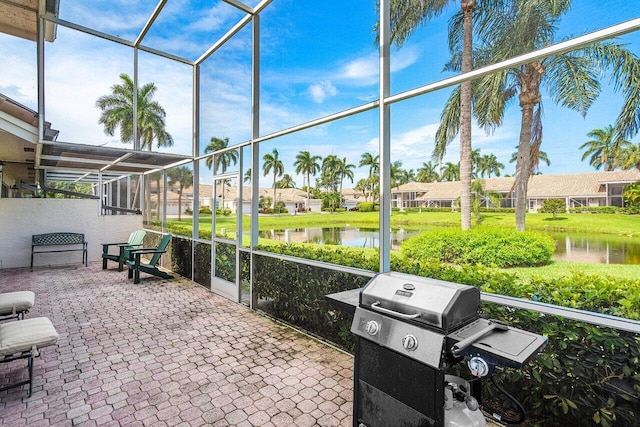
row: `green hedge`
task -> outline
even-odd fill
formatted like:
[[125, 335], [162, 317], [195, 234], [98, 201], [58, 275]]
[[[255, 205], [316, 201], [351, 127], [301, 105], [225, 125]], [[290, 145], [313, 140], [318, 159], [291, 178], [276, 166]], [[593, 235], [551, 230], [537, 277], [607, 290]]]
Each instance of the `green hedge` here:
[[459, 264], [473, 264], [494, 265], [498, 267], [531, 266], [549, 263], [555, 249], [555, 243], [551, 237], [537, 232], [518, 232], [509, 229], [487, 228], [475, 228], [469, 231], [450, 228], [442, 228], [428, 231], [407, 240], [401, 246], [402, 253], [409, 258]]
[[377, 203], [369, 202], [362, 202], [358, 203], [358, 212], [370, 212], [379, 211], [379, 204]]
[[[634, 425], [634, 414], [640, 413], [640, 337], [607, 328], [601, 328], [555, 316], [546, 316], [534, 311], [519, 310], [483, 303], [484, 317], [502, 320], [514, 326], [548, 336], [549, 343], [539, 358], [521, 370], [496, 370], [496, 378], [523, 403], [535, 424], [549, 426], [584, 425]], [[392, 253], [391, 270], [476, 286], [482, 291], [541, 301], [547, 303], [636, 319], [640, 319], [640, 280], [621, 280], [575, 273], [571, 276], [551, 280], [533, 279], [525, 283], [513, 275], [494, 268], [477, 265], [453, 265], [408, 258], [402, 254]], [[350, 320], [327, 304], [323, 295], [363, 286], [368, 280], [364, 277], [296, 263], [265, 256], [256, 256], [254, 291], [262, 302], [260, 307], [271, 314], [348, 348], [352, 345], [349, 330]], [[377, 251], [351, 248], [320, 248], [316, 246], [300, 244], [287, 245], [274, 243], [260, 248], [269, 251], [377, 271], [378, 264]]]
[[409, 207], [404, 209], [405, 212], [451, 212], [453, 208], [449, 207]]
[[570, 208], [569, 211], [571, 213], [588, 213], [607, 214], [624, 213], [624, 208], [613, 206], [606, 206], [588, 207], [584, 207]]

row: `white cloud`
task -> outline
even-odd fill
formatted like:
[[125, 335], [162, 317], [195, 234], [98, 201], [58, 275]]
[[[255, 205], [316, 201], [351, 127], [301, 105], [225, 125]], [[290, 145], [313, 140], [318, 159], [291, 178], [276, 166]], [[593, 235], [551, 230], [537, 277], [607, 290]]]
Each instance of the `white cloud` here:
[[[377, 83], [379, 74], [379, 57], [376, 51], [371, 52], [347, 62], [333, 78], [336, 79], [346, 80], [355, 85], [368, 85]], [[418, 51], [414, 48], [408, 48], [394, 52], [391, 57], [391, 72], [399, 71], [408, 67], [415, 63], [419, 57]]]
[[378, 66], [377, 55], [366, 55], [368, 56], [357, 58], [349, 62], [344, 66], [339, 74], [342, 78], [357, 80], [362, 80], [377, 79], [378, 73]]
[[312, 99], [317, 103], [321, 103], [325, 101], [328, 97], [332, 97], [338, 95], [338, 91], [336, 87], [332, 85], [330, 81], [325, 80], [311, 84], [308, 89], [308, 91]]
[[234, 8], [223, 2], [221, 2], [205, 10], [197, 11], [198, 13], [197, 19], [190, 23], [186, 30], [201, 31], [211, 31], [217, 29], [234, 17], [238, 18], [241, 14]]

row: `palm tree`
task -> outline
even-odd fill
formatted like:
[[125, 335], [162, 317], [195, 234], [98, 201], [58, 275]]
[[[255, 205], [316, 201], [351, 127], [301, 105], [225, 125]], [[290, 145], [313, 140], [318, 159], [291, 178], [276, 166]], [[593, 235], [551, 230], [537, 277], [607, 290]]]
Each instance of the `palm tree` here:
[[362, 192], [362, 193], [365, 198], [365, 202], [369, 201], [368, 200], [368, 196], [367, 192], [368, 188], [368, 183], [367, 179], [360, 179], [356, 184], [353, 189], [358, 192]]
[[479, 171], [482, 167], [482, 156], [480, 153], [480, 149], [475, 149], [471, 151], [471, 175], [472, 179], [476, 179], [479, 173]]
[[272, 153], [268, 153], [263, 156], [263, 162], [264, 160], [263, 168], [264, 176], [267, 176], [271, 171], [273, 174], [273, 205], [275, 209], [276, 197], [276, 182], [277, 178], [283, 175], [284, 171], [284, 166], [283, 162], [279, 159], [279, 155], [278, 151], [274, 147]]
[[340, 203], [342, 206], [342, 199], [343, 179], [347, 178], [353, 183], [354, 178], [354, 174], [353, 169], [354, 171], [356, 165], [347, 163], [346, 157], [338, 161], [338, 171], [340, 183], [340, 187], [339, 191], [340, 197]]
[[432, 182], [436, 182], [440, 180], [438, 173], [436, 170], [436, 166], [430, 161], [426, 163], [423, 162], [422, 166], [419, 169], [418, 167], [416, 179], [419, 182], [429, 183]]
[[[530, 156], [530, 175], [540, 174], [539, 169], [540, 162], [544, 162], [548, 166], [550, 166], [550, 161], [546, 152], [539, 149], [539, 146], [535, 147], [531, 145]], [[516, 151], [512, 155], [509, 161], [511, 163], [517, 162], [518, 156], [518, 152]], [[518, 145], [514, 148], [518, 149]]]
[[[228, 167], [233, 163], [234, 167], [237, 163], [238, 157], [238, 150], [228, 150], [221, 153], [212, 155], [206, 159], [206, 164], [209, 169], [213, 169], [215, 173], [222, 172], [220, 173], [225, 173]], [[210, 142], [205, 148], [205, 153], [210, 153], [219, 151], [227, 148], [229, 143], [229, 138], [222, 139], [215, 137], [211, 137]]]
[[488, 178], [491, 178], [492, 172], [495, 176], [499, 177], [501, 173], [501, 169], [504, 169], [505, 165], [498, 161], [497, 157], [492, 153], [488, 155], [482, 155], [479, 161], [479, 165], [478, 172], [480, 176], [484, 177], [486, 172]]
[[178, 220], [181, 221], [181, 206], [183, 190], [192, 186], [193, 186], [193, 172], [189, 167], [185, 166], [171, 169], [168, 171], [169, 185], [173, 186], [178, 185]]
[[361, 159], [358, 166], [360, 167], [367, 166], [369, 167], [369, 174], [367, 179], [369, 186], [368, 191], [369, 189], [370, 195], [374, 193], [373, 177], [379, 173], [379, 155], [374, 155], [368, 152], [366, 152], [361, 155]]
[[296, 159], [293, 165], [296, 167], [295, 172], [297, 174], [304, 174], [306, 179], [307, 187], [307, 194], [306, 209], [309, 210], [310, 188], [311, 188], [310, 179], [311, 175], [315, 176], [320, 170], [320, 164], [318, 163], [322, 158], [319, 156], [313, 156], [307, 151], [300, 151], [296, 157]]
[[96, 105], [102, 112], [98, 122], [104, 125], [104, 133], [112, 137], [119, 126], [120, 132], [120, 140], [124, 143], [134, 143], [134, 150], [147, 149], [151, 152], [154, 139], [159, 147], [169, 147], [173, 145], [173, 140], [171, 136], [166, 130], [166, 113], [164, 109], [157, 101], [152, 101], [157, 89], [154, 83], [147, 83], [137, 90], [137, 105], [136, 138], [134, 142], [133, 106], [134, 98], [134, 83], [130, 76], [122, 72], [119, 77], [122, 83], [111, 86], [111, 94], [102, 96], [96, 101]]
[[333, 192], [337, 192], [338, 188], [338, 181], [340, 168], [340, 164], [341, 160], [337, 156], [332, 154], [324, 158], [322, 164], [321, 169], [322, 175], [321, 180], [323, 184], [328, 190]]
[[581, 159], [583, 161], [589, 157], [589, 164], [597, 170], [604, 166], [604, 171], [611, 171], [621, 164], [621, 159], [623, 151], [631, 147], [632, 142], [622, 139], [611, 125], [607, 125], [604, 129], [593, 129], [586, 135], [592, 139], [586, 142], [579, 147], [581, 150], [585, 150]]
[[251, 168], [248, 168], [245, 173], [243, 179], [244, 183], [250, 183], [252, 179], [252, 172]]
[[[460, 84], [458, 95], [458, 124], [456, 133], [460, 132], [461, 225], [463, 230], [469, 230], [471, 226], [471, 113], [471, 106], [472, 94], [470, 81], [466, 81]], [[391, 39], [399, 48], [415, 29], [441, 14], [449, 4], [457, 0], [391, 0]], [[460, 0], [463, 28], [462, 39], [457, 41], [462, 44], [461, 69], [462, 74], [473, 71], [472, 50], [473, 15], [477, 5], [477, 0]], [[439, 129], [436, 135], [437, 142], [434, 158], [442, 159], [444, 155], [444, 147], [456, 134], [446, 134]], [[450, 46], [456, 45], [455, 40], [450, 40]], [[492, 0], [485, 0], [486, 4]]]
[[[212, 155], [206, 159], [206, 164], [209, 169], [214, 169], [214, 173], [218, 173], [219, 171], [224, 174], [232, 162], [234, 166], [237, 164], [238, 156], [237, 150], [228, 150], [221, 153]], [[205, 153], [214, 152], [228, 148], [229, 138], [222, 139], [215, 137], [211, 137], [210, 142], [205, 149]], [[221, 185], [222, 207], [224, 207], [225, 199], [225, 194], [224, 181]]]
[[[478, 89], [474, 93], [474, 112], [481, 127], [491, 130], [501, 125], [506, 107], [517, 97], [521, 111], [521, 121], [514, 187], [515, 187], [516, 230], [525, 230], [528, 182], [531, 172], [531, 154], [538, 151], [542, 142], [542, 87], [548, 87], [549, 96], [554, 102], [580, 112], [584, 116], [601, 91], [597, 77], [605, 71], [610, 70], [614, 88], [622, 91], [624, 95], [623, 106], [615, 125], [616, 133], [628, 137], [635, 134], [640, 126], [635, 113], [640, 109], [640, 99], [637, 95], [637, 82], [640, 78], [640, 60], [621, 44], [611, 41], [602, 41], [565, 53], [538, 59], [526, 64], [491, 74], [474, 81]], [[552, 1], [544, 0], [513, 0], [505, 3], [505, 7], [480, 16], [476, 23], [477, 33], [481, 41], [476, 66], [482, 66], [496, 63], [555, 44], [555, 34], [562, 16], [571, 6], [571, 0]], [[443, 117], [443, 126], [448, 129], [457, 123], [452, 119], [457, 99], [450, 97], [447, 109], [450, 113]], [[459, 61], [456, 54], [447, 66], [450, 70], [460, 69]]]
[[476, 223], [480, 223], [481, 221], [480, 209], [484, 203], [494, 205], [492, 206], [500, 207], [501, 203], [503, 197], [501, 193], [493, 191], [486, 191], [484, 184], [484, 180], [480, 179], [477, 179], [472, 182], [472, 209], [476, 218]]
[[640, 143], [633, 145], [626, 149], [622, 154], [622, 165], [623, 169], [630, 169], [637, 168], [640, 172]]
[[633, 183], [627, 185], [624, 190], [623, 194], [624, 200], [628, 205], [636, 206], [640, 206], [640, 183]]
[[[148, 175], [149, 179], [149, 185], [153, 179], [156, 181], [157, 199], [157, 208], [156, 217], [159, 221], [160, 216], [161, 200], [161, 181], [163, 178], [163, 171], [157, 171]], [[150, 184], [149, 186], [149, 191], [146, 191], [148, 198], [147, 206], [150, 208], [151, 197]], [[149, 218], [150, 220], [150, 215]]]
[[443, 168], [442, 177], [442, 181], [460, 181], [460, 166], [451, 162], [447, 162]]
[[283, 174], [281, 179], [276, 183], [276, 187], [280, 189], [291, 188], [295, 188], [295, 183], [292, 177], [288, 174]]
[[411, 181], [415, 178], [415, 173], [411, 170], [407, 170], [402, 168], [402, 161], [398, 160], [391, 164], [390, 179], [391, 177], [391, 187], [398, 187]]

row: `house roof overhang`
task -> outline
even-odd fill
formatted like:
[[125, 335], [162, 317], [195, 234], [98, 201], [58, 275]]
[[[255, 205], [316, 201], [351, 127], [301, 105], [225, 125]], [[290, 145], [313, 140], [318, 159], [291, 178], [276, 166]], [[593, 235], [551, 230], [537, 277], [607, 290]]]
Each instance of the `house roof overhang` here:
[[[36, 41], [38, 32], [39, 0], [0, 0], [0, 32], [29, 40]], [[45, 9], [44, 14], [57, 17], [59, 9], [59, 0], [45, 0]], [[46, 41], [53, 42], [56, 37], [56, 24], [47, 21], [44, 28]]]

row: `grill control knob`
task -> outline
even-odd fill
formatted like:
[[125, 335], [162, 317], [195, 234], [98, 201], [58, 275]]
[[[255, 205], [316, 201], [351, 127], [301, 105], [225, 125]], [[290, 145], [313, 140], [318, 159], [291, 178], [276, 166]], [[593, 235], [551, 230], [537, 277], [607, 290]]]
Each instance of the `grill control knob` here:
[[478, 356], [474, 356], [467, 363], [470, 370], [471, 374], [477, 377], [483, 377], [488, 375], [490, 370], [488, 363], [482, 358]]
[[405, 336], [402, 340], [402, 344], [404, 348], [408, 351], [412, 351], [416, 349], [418, 346], [418, 342], [417, 338], [413, 335], [410, 334]]
[[365, 328], [366, 332], [370, 335], [373, 336], [377, 335], [380, 329], [379, 323], [374, 320], [371, 320], [366, 323]]

